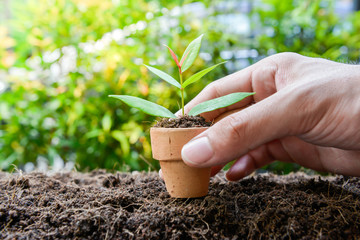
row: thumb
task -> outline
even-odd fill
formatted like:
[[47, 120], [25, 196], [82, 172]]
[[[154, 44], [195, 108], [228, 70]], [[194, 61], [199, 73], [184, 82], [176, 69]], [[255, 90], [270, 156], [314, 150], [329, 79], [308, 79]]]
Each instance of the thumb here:
[[[225, 164], [244, 155], [250, 151], [260, 146], [273, 140], [281, 138], [285, 136], [294, 135], [302, 131], [300, 124], [301, 120], [299, 114], [300, 114], [296, 107], [296, 97], [279, 91], [267, 98], [241, 111], [228, 116], [216, 123], [207, 130], [193, 139], [182, 148], [182, 158], [188, 165], [196, 167], [207, 167]], [[285, 94], [289, 101], [284, 101]]]

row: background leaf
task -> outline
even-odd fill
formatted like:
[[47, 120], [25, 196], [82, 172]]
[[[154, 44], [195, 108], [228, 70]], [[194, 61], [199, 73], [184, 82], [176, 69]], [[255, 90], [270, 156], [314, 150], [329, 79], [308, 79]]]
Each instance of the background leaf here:
[[148, 69], [156, 75], [158, 76], [162, 79], [166, 81], [171, 84], [180, 89], [181, 87], [180, 83], [177, 81], [172, 77], [166, 73], [153, 67], [149, 66], [144, 64]]
[[102, 127], [105, 132], [109, 132], [112, 126], [112, 122], [111, 115], [109, 112], [107, 112], [102, 119]]
[[256, 93], [242, 92], [237, 92], [239, 93], [234, 93], [230, 94], [217, 98], [203, 102], [197, 105], [190, 110], [189, 115], [190, 115], [194, 116], [205, 112], [209, 112], [217, 109], [229, 106], [242, 100], [247, 97], [255, 94]]
[[[20, 171], [32, 164], [36, 169], [39, 157], [51, 165], [55, 150], [66, 164], [75, 164], [78, 171], [102, 168], [119, 171], [147, 170], [149, 165], [138, 157], [143, 156], [153, 165], [159, 167], [158, 161], [152, 159], [150, 139], [148, 128], [156, 118], [109, 98], [110, 94], [129, 95], [153, 101], [173, 112], [179, 111], [179, 92], [177, 88], [158, 80], [146, 67], [138, 64], [153, 62], [150, 66], [162, 66], [161, 70], [178, 80], [178, 69], [168, 62], [173, 60], [160, 42], [184, 51], [190, 42], [205, 32], [206, 36], [201, 46], [201, 55], [185, 73], [184, 80], [195, 73], [226, 59], [228, 63], [211, 72], [186, 89], [186, 99], [192, 99], [211, 81], [235, 72], [270, 55], [282, 52], [294, 52], [313, 57], [319, 57], [342, 62], [360, 62], [360, 11], [352, 12], [353, 6], [339, 9], [335, 0], [300, 1], [264, 0], [250, 8], [236, 7], [228, 1], [188, 1], [171, 1], [124, 0], [120, 1], [108, 0], [99, 1], [71, 0], [6, 0], [0, 3], [0, 164], [9, 172], [16, 166]], [[131, 147], [127, 156], [125, 144], [121, 145], [111, 134], [114, 129], [124, 133]], [[286, 173], [300, 168], [284, 168], [284, 163], [275, 162], [268, 170]], [[108, 120], [101, 121], [106, 113], [111, 114], [112, 125], [108, 132]], [[166, 14], [158, 9], [174, 11], [180, 14]], [[231, 1], [237, 4], [249, 4], [249, 1]], [[352, 5], [352, 1], [340, 1], [348, 6]], [[242, 24], [233, 25], [234, 20]], [[199, 15], [199, 5], [203, 13]]]
[[[184, 72], [192, 65], [196, 58], [199, 52], [201, 44], [201, 39], [202, 41], [203, 34], [201, 35], [190, 43], [186, 49], [182, 57], [180, 62], [183, 62], [182, 68], [182, 72]], [[186, 56], [186, 59], [182, 59], [185, 58]]]
[[117, 140], [121, 145], [121, 147], [122, 151], [125, 156], [129, 155], [130, 151], [130, 145], [126, 135], [121, 131], [117, 130], [115, 130], [111, 132], [111, 136]]
[[198, 72], [187, 79], [183, 84], [183, 88], [185, 88], [189, 85], [199, 80], [200, 79], [209, 72], [211, 71], [219, 65], [226, 63], [226, 61], [220, 63], [205, 69], [199, 72]]
[[171, 112], [167, 109], [159, 105], [149, 101], [136, 97], [124, 95], [109, 95], [109, 97], [112, 97], [120, 100], [130, 106], [138, 109], [150, 115], [154, 116], [172, 118], [176, 118], [176, 116]]

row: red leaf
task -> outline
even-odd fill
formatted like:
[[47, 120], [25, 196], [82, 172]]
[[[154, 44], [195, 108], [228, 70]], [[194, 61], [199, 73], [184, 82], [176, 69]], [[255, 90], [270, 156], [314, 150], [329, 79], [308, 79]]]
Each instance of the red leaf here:
[[176, 63], [176, 64], [180, 70], [181, 66], [182, 65], [180, 65], [177, 57], [171, 48], [164, 44], [164, 46], [166, 46], [169, 50], [172, 56], [172, 57]]
[[181, 61], [180, 64], [180, 68], [183, 64], [183, 63], [187, 57], [190, 51], [191, 50], [189, 50]]

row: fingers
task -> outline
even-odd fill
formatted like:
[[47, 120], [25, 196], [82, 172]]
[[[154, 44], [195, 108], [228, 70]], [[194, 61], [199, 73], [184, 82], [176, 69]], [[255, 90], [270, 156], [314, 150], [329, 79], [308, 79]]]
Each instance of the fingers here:
[[[297, 122], [300, 118], [293, 103], [297, 103], [296, 96], [293, 96], [286, 91], [281, 91], [237, 113], [231, 115], [223, 119], [215, 124], [206, 131], [196, 137], [183, 147], [182, 152], [182, 156], [184, 160], [188, 165], [196, 167], [206, 167], [224, 164], [240, 157], [264, 144], [283, 137], [302, 131]], [[289, 99], [289, 102], [284, 101], [284, 99]]]
[[[205, 101], [220, 97], [231, 93], [238, 92], [251, 92], [252, 90], [251, 85], [249, 80], [251, 77], [252, 66], [241, 71], [232, 74], [211, 83], [207, 86], [193, 99], [185, 105], [184, 110], [186, 114], [196, 105]], [[254, 100], [250, 96], [239, 103], [235, 104], [230, 107], [213, 111], [209, 113], [200, 114], [206, 119], [210, 121], [212, 120], [223, 112], [245, 106]], [[174, 115], [181, 116], [181, 109]]]
[[[257, 92], [254, 96], [246, 98], [238, 103], [232, 105], [228, 107], [201, 114], [206, 120], [212, 120], [221, 114], [225, 112], [243, 107], [254, 101], [258, 102], [268, 97], [276, 92], [277, 86], [278, 83], [282, 88], [284, 85], [284, 76], [290, 73], [284, 74], [278, 78], [277, 75], [280, 68], [282, 69], [287, 68], [288, 63], [293, 61], [301, 57], [300, 55], [289, 53], [282, 53], [264, 59], [244, 69], [213, 82], [206, 87], [193, 99], [185, 106], [185, 113], [188, 113], [193, 107], [202, 102], [236, 92]], [[181, 115], [180, 110], [176, 115]]]
[[[257, 64], [254, 65], [220, 79], [212, 83], [207, 86], [193, 99], [186, 105], [184, 110], [187, 114], [193, 107], [202, 102], [216, 98], [232, 93], [237, 92], [252, 92], [252, 88], [251, 81], [252, 72], [256, 67]], [[212, 120], [218, 116], [222, 113], [230, 110], [239, 108], [243, 107], [247, 105], [253, 101], [252, 97], [248, 97], [242, 101], [233, 105], [232, 106], [206, 113], [201, 114], [204, 118], [208, 120]], [[180, 110], [175, 114], [180, 116]]]
[[249, 155], [244, 155], [244, 156], [237, 160], [228, 171], [226, 174], [226, 176], [227, 180], [232, 181], [237, 181], [247, 176], [257, 169], [257, 165], [255, 164], [255, 160]]
[[210, 176], [212, 177], [216, 175], [217, 173], [221, 171], [221, 169], [225, 166], [223, 165], [217, 165], [219, 166], [215, 166], [211, 168], [211, 172]]
[[239, 158], [231, 167], [226, 174], [226, 178], [230, 181], [237, 181], [250, 174], [254, 171], [276, 160], [287, 162], [292, 162], [294, 161], [284, 148], [279, 140], [276, 140], [264, 145], [263, 145], [258, 148]]
[[[207, 86], [193, 99], [185, 106], [185, 113], [187, 113], [195, 106], [200, 103], [232, 93], [237, 92], [252, 92], [252, 90], [250, 82], [252, 67], [243, 70], [227, 76], [212, 83]], [[222, 113], [227, 111], [248, 105], [248, 104], [254, 100], [250, 97], [248, 97], [238, 103], [226, 108], [215, 110], [211, 112], [200, 114], [207, 120], [212, 120]]]

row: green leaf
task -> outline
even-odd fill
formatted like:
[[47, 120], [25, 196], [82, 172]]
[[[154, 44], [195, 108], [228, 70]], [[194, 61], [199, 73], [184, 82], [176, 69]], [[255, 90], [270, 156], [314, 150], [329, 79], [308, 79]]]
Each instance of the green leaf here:
[[109, 112], [107, 112], [102, 119], [102, 127], [105, 132], [109, 132], [112, 126], [112, 121], [111, 116]]
[[88, 139], [92, 138], [97, 137], [102, 133], [104, 132], [100, 129], [95, 129], [93, 130], [92, 130], [88, 132], [84, 135], [86, 139]]
[[201, 39], [202, 41], [203, 34], [201, 35], [190, 43], [186, 49], [182, 57], [180, 62], [184, 62], [183, 63], [181, 67], [182, 72], [184, 72], [192, 65], [196, 58], [199, 52], [201, 44]]
[[200, 79], [209, 72], [211, 71], [219, 65], [222, 64], [226, 63], [226, 61], [225, 61], [205, 69], [199, 72], [198, 72], [187, 79], [183, 84], [183, 88], [185, 88], [189, 85], [199, 80]]
[[0, 161], [0, 170], [4, 170], [8, 169], [11, 165], [13, 163], [18, 159], [18, 157], [16, 153], [17, 152], [13, 152], [10, 156], [5, 159]]
[[115, 130], [111, 132], [112, 137], [117, 140], [120, 144], [121, 145], [121, 149], [123, 152], [123, 153], [125, 156], [129, 154], [130, 150], [130, 145], [128, 140], [125, 134], [122, 132], [118, 130]]
[[162, 79], [166, 81], [171, 84], [180, 89], [181, 87], [180, 83], [177, 81], [172, 77], [166, 73], [153, 67], [149, 66], [144, 64], [149, 70]]
[[164, 107], [154, 103], [137, 97], [125, 95], [109, 95], [109, 97], [112, 97], [120, 100], [130, 106], [138, 109], [150, 115], [154, 116], [170, 118], [177, 118], [174, 114]]
[[205, 112], [209, 112], [217, 109], [229, 106], [238, 102], [249, 96], [253, 95], [256, 93], [242, 92], [237, 92], [239, 93], [234, 93], [230, 94], [217, 98], [203, 102], [199, 104], [192, 108], [188, 114], [194, 116]]

